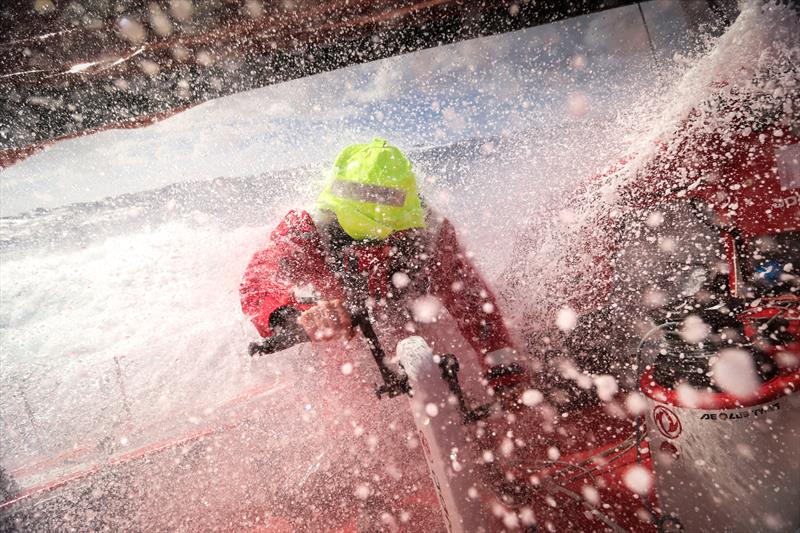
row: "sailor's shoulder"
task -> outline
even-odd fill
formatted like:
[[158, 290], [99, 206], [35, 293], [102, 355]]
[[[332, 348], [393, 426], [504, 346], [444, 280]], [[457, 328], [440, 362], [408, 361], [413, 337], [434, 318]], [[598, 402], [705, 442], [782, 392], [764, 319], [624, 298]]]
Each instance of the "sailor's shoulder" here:
[[271, 236], [273, 240], [279, 239], [306, 240], [311, 240], [318, 239], [319, 235], [316, 224], [310, 213], [305, 210], [300, 209], [296, 210], [291, 210], [286, 214], [272, 233]]

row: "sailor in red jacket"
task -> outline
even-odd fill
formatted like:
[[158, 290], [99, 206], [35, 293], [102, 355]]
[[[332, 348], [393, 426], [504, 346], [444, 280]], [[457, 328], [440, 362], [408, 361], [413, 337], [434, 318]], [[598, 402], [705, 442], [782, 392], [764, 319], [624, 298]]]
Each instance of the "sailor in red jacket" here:
[[400, 150], [377, 138], [372, 143], [349, 146], [337, 157], [331, 178], [318, 198], [316, 212], [290, 211], [272, 233], [267, 247], [255, 254], [246, 270], [240, 289], [242, 308], [263, 337], [278, 335], [315, 340], [328, 340], [351, 336], [353, 305], [367, 305], [371, 322], [400, 334], [410, 335], [420, 314], [415, 308], [437, 299], [455, 320], [461, 333], [480, 356], [480, 363], [495, 390], [504, 391], [522, 380], [522, 371], [513, 361], [514, 349], [494, 296], [459, 244], [453, 225], [422, 205], [410, 163]]

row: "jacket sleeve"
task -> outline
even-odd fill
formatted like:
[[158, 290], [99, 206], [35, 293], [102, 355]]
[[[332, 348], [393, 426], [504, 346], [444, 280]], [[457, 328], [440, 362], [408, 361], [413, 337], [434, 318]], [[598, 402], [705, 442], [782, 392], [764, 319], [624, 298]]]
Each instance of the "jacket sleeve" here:
[[433, 292], [444, 304], [450, 314], [454, 317], [462, 334], [480, 356], [480, 363], [485, 371], [496, 364], [488, 359], [485, 355], [507, 348], [512, 348], [512, 342], [497, 305], [494, 295], [460, 246], [454, 228], [445, 218], [435, 239], [432, 261], [431, 278]]
[[289, 307], [301, 310], [309, 308], [311, 302], [300, 302], [296, 296], [297, 289], [309, 284], [324, 292], [335, 292], [334, 281], [324, 262], [319, 246], [319, 235], [310, 216], [304, 212], [291, 211], [271, 234], [267, 246], [254, 254], [245, 272], [240, 285], [240, 297], [242, 310], [250, 319], [262, 337], [269, 337], [272, 333], [270, 319], [275, 311]]

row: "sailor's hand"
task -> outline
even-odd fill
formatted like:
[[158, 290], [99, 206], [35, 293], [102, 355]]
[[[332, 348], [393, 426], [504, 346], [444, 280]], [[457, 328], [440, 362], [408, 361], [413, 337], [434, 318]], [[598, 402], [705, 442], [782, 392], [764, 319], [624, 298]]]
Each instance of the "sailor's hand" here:
[[312, 340], [319, 340], [323, 341], [349, 337], [352, 335], [352, 324], [350, 316], [340, 301], [336, 300], [321, 302], [300, 315], [298, 322]]
[[514, 412], [520, 410], [523, 405], [522, 400], [522, 396], [529, 387], [529, 377], [522, 367], [517, 363], [501, 364], [492, 367], [487, 373], [486, 377], [496, 399], [505, 411]]
[[527, 387], [522, 384], [516, 384], [512, 385], [494, 388], [494, 397], [495, 397], [504, 411], [511, 412], [517, 412], [522, 409], [523, 405], [522, 400], [522, 396], [527, 388]]

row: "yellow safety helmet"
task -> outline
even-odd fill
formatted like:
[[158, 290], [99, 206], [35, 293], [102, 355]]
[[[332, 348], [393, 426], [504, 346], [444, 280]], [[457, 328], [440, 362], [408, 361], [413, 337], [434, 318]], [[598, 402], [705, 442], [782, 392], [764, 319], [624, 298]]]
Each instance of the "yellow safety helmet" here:
[[393, 232], [413, 228], [425, 228], [425, 214], [418, 195], [415, 176], [411, 169], [411, 163], [398, 148], [388, 145], [387, 141], [377, 138], [370, 143], [352, 145], [341, 151], [335, 161], [331, 178], [316, 201], [319, 209], [332, 211], [336, 214], [339, 224], [349, 236], [357, 240], [372, 239], [378, 240], [388, 238]]

